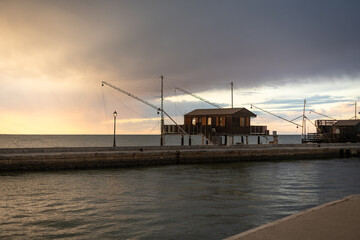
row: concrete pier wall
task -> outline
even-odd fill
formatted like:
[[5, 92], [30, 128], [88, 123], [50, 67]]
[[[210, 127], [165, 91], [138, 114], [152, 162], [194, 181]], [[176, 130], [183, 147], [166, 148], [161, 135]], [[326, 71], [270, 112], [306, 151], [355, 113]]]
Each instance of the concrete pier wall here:
[[127, 147], [105, 148], [44, 148], [12, 149], [0, 149], [0, 171], [29, 170], [73, 169], [106, 168], [135, 167], [158, 165], [181, 164], [209, 163], [222, 162], [249, 161], [286, 160], [293, 159], [315, 159], [341, 157], [360, 156], [360, 144], [352, 144], [322, 144], [262, 145], [237, 145], [229, 147], [205, 146], [190, 146], [184, 147], [180, 146], [166, 147]]

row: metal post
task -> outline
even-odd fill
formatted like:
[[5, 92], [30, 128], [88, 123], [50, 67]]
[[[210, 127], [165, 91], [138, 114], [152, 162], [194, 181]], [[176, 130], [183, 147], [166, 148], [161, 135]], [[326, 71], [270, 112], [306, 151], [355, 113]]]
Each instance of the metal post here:
[[117, 113], [115, 110], [113, 114], [114, 118], [114, 136], [113, 143], [113, 147], [116, 147], [116, 137], [115, 139], [116, 135], [116, 121]]
[[302, 130], [302, 142], [306, 142], [306, 118], [305, 113], [306, 99], [304, 99], [303, 115]]
[[355, 102], [355, 120], [357, 120], [357, 102]]
[[233, 108], [233, 82], [231, 82], [231, 108]]
[[161, 75], [161, 110], [160, 108], [161, 112], [161, 135], [160, 146], [164, 146], [165, 142], [164, 133], [164, 120], [163, 103], [163, 99], [164, 101], [163, 96], [163, 75]]

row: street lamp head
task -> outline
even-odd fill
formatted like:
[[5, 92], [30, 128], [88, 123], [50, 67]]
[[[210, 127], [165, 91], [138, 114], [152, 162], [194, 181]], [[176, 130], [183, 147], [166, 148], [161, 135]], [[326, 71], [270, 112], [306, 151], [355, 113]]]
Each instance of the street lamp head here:
[[114, 111], [113, 115], [116, 119], [117, 115], [117, 113], [118, 112]]

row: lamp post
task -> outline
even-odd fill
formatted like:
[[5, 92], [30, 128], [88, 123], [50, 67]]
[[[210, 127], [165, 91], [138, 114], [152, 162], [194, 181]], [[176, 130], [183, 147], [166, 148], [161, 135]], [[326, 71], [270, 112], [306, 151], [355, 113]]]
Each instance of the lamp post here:
[[116, 121], [117, 113], [115, 110], [113, 114], [114, 118], [114, 136], [113, 147], [116, 147], [116, 142], [115, 138], [116, 132]]

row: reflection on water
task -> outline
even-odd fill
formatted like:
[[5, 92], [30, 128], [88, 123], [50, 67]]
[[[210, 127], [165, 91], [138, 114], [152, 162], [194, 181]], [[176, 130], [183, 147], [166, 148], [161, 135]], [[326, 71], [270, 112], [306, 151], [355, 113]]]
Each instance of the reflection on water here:
[[244, 163], [171, 166], [131, 169], [14, 173], [3, 173], [0, 177], [0, 238], [51, 239], [55, 238], [80, 239], [220, 239], [263, 224], [296, 212], [305, 209], [352, 194], [360, 193], [359, 158], [330, 160]]

